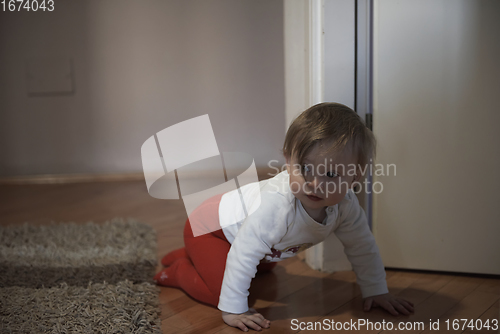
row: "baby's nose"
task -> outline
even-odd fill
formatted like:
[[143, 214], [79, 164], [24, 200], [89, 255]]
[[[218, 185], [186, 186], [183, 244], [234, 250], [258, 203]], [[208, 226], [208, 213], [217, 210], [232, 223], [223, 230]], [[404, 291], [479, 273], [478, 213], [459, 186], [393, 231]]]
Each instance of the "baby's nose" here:
[[319, 189], [321, 186], [321, 181], [316, 177], [312, 177], [310, 181], [308, 182], [308, 186], [313, 189]]

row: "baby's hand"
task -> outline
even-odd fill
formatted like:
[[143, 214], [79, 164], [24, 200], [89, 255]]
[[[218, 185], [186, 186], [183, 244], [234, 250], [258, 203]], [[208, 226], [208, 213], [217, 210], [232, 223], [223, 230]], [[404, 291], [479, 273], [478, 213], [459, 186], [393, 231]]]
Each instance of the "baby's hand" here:
[[270, 324], [270, 321], [266, 319], [259, 313], [258, 313], [253, 309], [248, 309], [250, 310], [242, 314], [235, 314], [224, 312], [222, 312], [222, 317], [225, 323], [233, 327], [237, 327], [244, 331], [248, 331], [248, 327], [259, 331], [263, 328], [269, 328]]
[[372, 307], [381, 307], [391, 314], [396, 316], [401, 313], [405, 315], [409, 315], [414, 312], [414, 306], [411, 302], [401, 298], [398, 298], [388, 293], [369, 297], [364, 299], [364, 311], [369, 311]]

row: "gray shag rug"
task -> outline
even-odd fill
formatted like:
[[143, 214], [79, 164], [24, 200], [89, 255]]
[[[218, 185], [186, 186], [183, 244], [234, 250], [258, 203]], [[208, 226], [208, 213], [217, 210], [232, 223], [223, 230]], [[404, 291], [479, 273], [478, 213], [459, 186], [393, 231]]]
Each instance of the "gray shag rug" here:
[[159, 291], [152, 281], [157, 261], [156, 254], [156, 234], [150, 226], [132, 220], [114, 219], [103, 224], [88, 223], [84, 224], [54, 224], [46, 226], [34, 226], [26, 224], [19, 226], [0, 227], [0, 333], [161, 333], [158, 298]]

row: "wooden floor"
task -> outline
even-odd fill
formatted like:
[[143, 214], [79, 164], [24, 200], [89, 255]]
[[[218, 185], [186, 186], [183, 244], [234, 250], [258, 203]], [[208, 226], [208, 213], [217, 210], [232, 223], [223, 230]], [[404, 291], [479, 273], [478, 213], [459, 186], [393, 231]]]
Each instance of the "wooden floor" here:
[[[312, 270], [298, 258], [282, 261], [272, 273], [258, 275], [253, 282], [250, 296], [254, 307], [272, 321], [271, 328], [263, 332], [271, 333], [321, 332], [317, 326], [315, 331], [300, 331], [298, 325], [306, 326], [308, 322], [321, 322], [325, 324], [363, 320], [372, 322], [372, 326], [381, 326], [383, 321], [392, 323], [395, 329], [399, 323], [416, 326], [418, 322], [423, 322], [425, 328], [413, 332], [446, 332], [446, 320], [465, 319], [481, 319], [483, 324], [489, 319], [490, 326], [494, 319], [498, 321], [500, 314], [500, 279], [454, 275], [397, 271], [387, 271], [387, 278], [390, 292], [413, 301], [416, 306], [416, 313], [409, 317], [393, 317], [377, 309], [367, 313], [362, 311], [360, 292], [352, 272], [324, 273]], [[27, 223], [42, 224], [52, 222], [84, 222], [89, 221], [102, 222], [114, 217], [133, 217], [154, 227], [158, 234], [158, 257], [183, 245], [182, 230], [186, 215], [182, 202], [155, 199], [150, 197], [143, 181], [129, 181], [54, 185], [0, 185], [0, 225]], [[225, 325], [218, 310], [196, 302], [179, 290], [171, 288], [162, 288], [160, 294], [162, 327], [164, 333], [240, 333], [240, 331]], [[500, 330], [486, 330], [478, 331], [465, 328], [451, 332], [458, 333], [500, 333]], [[358, 328], [343, 332], [381, 333], [386, 331], [357, 326]], [[430, 330], [429, 320], [439, 321], [439, 330]], [[325, 325], [324, 332], [329, 332]]]

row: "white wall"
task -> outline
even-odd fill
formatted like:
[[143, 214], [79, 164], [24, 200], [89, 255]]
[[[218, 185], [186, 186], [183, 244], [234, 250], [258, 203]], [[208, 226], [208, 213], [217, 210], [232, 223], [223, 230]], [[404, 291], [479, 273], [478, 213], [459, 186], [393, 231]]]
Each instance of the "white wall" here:
[[[141, 171], [140, 148], [143, 142], [157, 131], [184, 120], [209, 113], [220, 151], [242, 151], [253, 155], [258, 166], [266, 166], [269, 160], [280, 158], [284, 124], [283, 5], [281, 0], [140, 1], [124, 0], [119, 2], [107, 0], [57, 1], [54, 12], [0, 12], [0, 176], [57, 173], [96, 173]], [[60, 57], [73, 60], [75, 83], [75, 94], [37, 97], [27, 96], [25, 62], [28, 58]]]
[[354, 109], [355, 89], [355, 1], [347, 0], [324, 0], [324, 101], [342, 103]]

